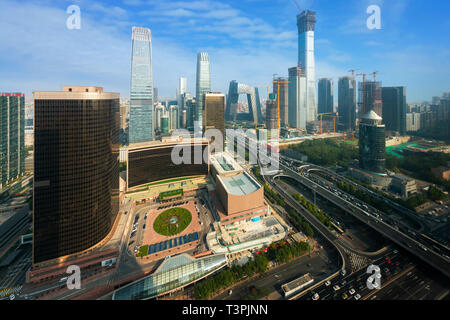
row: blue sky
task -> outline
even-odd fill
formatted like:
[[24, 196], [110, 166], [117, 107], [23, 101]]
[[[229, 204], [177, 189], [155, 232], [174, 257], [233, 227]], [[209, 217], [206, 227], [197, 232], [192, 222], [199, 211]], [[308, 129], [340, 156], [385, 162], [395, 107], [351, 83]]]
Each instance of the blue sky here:
[[[30, 98], [33, 91], [60, 90], [62, 85], [102, 85], [106, 91], [120, 92], [123, 97], [129, 97], [131, 41], [131, 26], [143, 26], [151, 29], [153, 41], [154, 83], [159, 89], [160, 96], [174, 96], [179, 76], [188, 77], [188, 91], [195, 92], [196, 53], [200, 51], [210, 52], [213, 91], [227, 92], [230, 79], [253, 85], [270, 85], [273, 74], [287, 75], [287, 69], [297, 64], [296, 7], [291, 0], [251, 0], [227, 1], [205, 0], [182, 1], [130, 0], [115, 1], [93, 0], [19, 0], [0, 0], [0, 91], [24, 92]], [[379, 70], [377, 77], [385, 86], [402, 85], [407, 86], [407, 98], [409, 102], [428, 100], [450, 90], [450, 18], [450, 0], [297, 0], [301, 8], [313, 9], [318, 14], [315, 35], [316, 77], [333, 77], [337, 88], [338, 76], [348, 75], [348, 69], [354, 69], [368, 74]], [[381, 7], [381, 30], [369, 30], [366, 26], [366, 8], [373, 3]], [[81, 30], [66, 29], [67, 6], [77, 4], [81, 10]]]

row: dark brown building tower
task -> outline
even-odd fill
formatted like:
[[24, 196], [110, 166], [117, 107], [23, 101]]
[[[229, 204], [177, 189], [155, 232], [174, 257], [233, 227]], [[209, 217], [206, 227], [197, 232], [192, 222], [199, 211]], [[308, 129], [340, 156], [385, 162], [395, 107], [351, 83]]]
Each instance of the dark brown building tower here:
[[119, 100], [119, 93], [104, 93], [101, 87], [66, 87], [60, 92], [34, 92], [35, 120], [35, 134], [33, 214], [33, 264], [81, 252], [97, 244], [108, 235], [118, 214], [119, 202]]

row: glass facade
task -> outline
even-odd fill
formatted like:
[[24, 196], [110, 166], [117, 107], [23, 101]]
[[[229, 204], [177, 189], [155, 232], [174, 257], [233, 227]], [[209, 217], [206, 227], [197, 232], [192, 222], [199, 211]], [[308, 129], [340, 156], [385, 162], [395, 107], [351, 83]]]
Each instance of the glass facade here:
[[385, 173], [385, 125], [381, 125], [381, 117], [378, 116], [372, 111], [362, 118], [359, 127], [359, 164], [360, 168], [377, 173]]
[[197, 67], [196, 90], [196, 97], [197, 105], [196, 103], [195, 121], [199, 121], [201, 126], [203, 123], [203, 118], [202, 114], [203, 108], [203, 97], [205, 93], [211, 91], [211, 86], [210, 63], [209, 54], [205, 52], [200, 52], [197, 56]]
[[135, 300], [150, 299], [169, 291], [190, 283], [199, 279], [208, 274], [216, 271], [227, 265], [227, 259], [225, 254], [212, 255], [204, 258], [195, 259], [183, 254], [165, 261], [154, 273], [142, 279], [128, 285], [116, 291], [113, 296], [113, 300]]
[[386, 126], [386, 130], [393, 132], [397, 132], [401, 135], [406, 134], [406, 115], [407, 111], [406, 94], [406, 87], [382, 87], [382, 114], [383, 122]]
[[4, 186], [9, 182], [17, 178], [24, 173], [25, 165], [25, 159], [26, 155], [24, 146], [25, 128], [25, 102], [24, 94], [18, 93], [1, 93], [0, 96], [0, 188]]
[[343, 77], [339, 78], [338, 87], [338, 107], [339, 121], [343, 126], [344, 130], [355, 130], [356, 112], [356, 80], [352, 77]]
[[152, 55], [151, 33], [150, 29], [138, 27], [133, 27], [132, 34], [132, 51], [131, 74], [130, 112], [129, 127], [129, 142], [133, 143], [154, 140], [154, 118], [153, 113], [154, 106], [153, 78]]
[[[166, 179], [187, 176], [204, 175], [208, 175], [208, 164], [202, 160], [201, 164], [194, 164], [194, 153], [199, 147], [203, 155], [208, 147], [207, 142], [202, 143], [186, 144], [187, 148], [190, 152], [189, 158], [192, 164], [175, 164], [172, 160], [172, 151], [176, 145], [168, 145], [129, 149], [128, 154], [127, 170], [128, 176], [127, 182], [129, 188], [135, 187], [143, 184]], [[180, 148], [179, 156], [183, 158], [183, 149]]]
[[334, 88], [332, 79], [326, 78], [321, 78], [318, 82], [318, 113], [333, 113], [334, 111]]
[[306, 129], [307, 116], [306, 89], [306, 78], [303, 69], [298, 67], [294, 67], [288, 69], [289, 75], [288, 104], [288, 112], [289, 116], [288, 118], [290, 127], [300, 129]]
[[314, 32], [316, 20], [315, 12], [307, 10], [298, 15], [297, 14], [298, 37], [298, 66], [305, 69], [306, 85], [306, 107], [307, 111], [306, 116], [306, 121], [315, 121], [317, 114], [316, 100], [315, 73], [314, 41]]
[[205, 130], [210, 129], [216, 129], [221, 131], [223, 138], [225, 143], [225, 116], [224, 118], [225, 110], [225, 96], [222, 94], [216, 94], [212, 93], [210, 94], [206, 93], [204, 97], [204, 126]]
[[55, 92], [35, 92], [35, 131], [34, 180], [33, 251], [33, 264], [82, 251], [98, 243], [109, 234], [118, 212], [119, 198], [119, 94], [106, 93], [107, 97], [102, 97], [103, 93]]

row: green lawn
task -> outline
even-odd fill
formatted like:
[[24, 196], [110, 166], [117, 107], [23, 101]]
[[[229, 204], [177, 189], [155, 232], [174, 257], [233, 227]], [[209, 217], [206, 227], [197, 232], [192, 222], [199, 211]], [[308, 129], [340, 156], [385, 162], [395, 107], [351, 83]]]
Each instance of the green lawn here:
[[175, 235], [183, 231], [190, 223], [192, 219], [192, 216], [188, 209], [181, 208], [171, 208], [161, 213], [155, 220], [153, 226], [154, 230], [158, 233], [165, 236], [170, 236]]

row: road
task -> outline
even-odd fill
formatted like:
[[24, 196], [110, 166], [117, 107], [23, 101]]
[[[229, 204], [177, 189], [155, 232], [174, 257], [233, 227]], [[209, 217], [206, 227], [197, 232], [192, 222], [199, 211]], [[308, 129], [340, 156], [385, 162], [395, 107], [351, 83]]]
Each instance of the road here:
[[[319, 255], [316, 253], [311, 259], [308, 254], [293, 261], [274, 268], [270, 270], [263, 275], [256, 278], [253, 278], [232, 288], [232, 293], [230, 296], [227, 291], [219, 295], [214, 299], [219, 300], [244, 300], [249, 293], [249, 288], [253, 286], [259, 289], [265, 288], [272, 292], [271, 297], [273, 299], [284, 299], [281, 287], [281, 285], [301, 276], [309, 272], [315, 280], [317, 282], [325, 278], [338, 270], [336, 266], [339, 261], [330, 261], [328, 258], [328, 253], [322, 249]], [[336, 257], [332, 260], [337, 260], [340, 258]]]
[[403, 233], [393, 228], [379, 219], [369, 214], [365, 211], [354, 204], [338, 196], [329, 190], [309, 179], [299, 174], [288, 167], [281, 164], [280, 165], [284, 170], [284, 175], [293, 178], [307, 187], [316, 186], [315, 190], [322, 196], [345, 210], [383, 235], [428, 263], [449, 277], [450, 277], [450, 262], [444, 257], [427, 248], [422, 244]]

